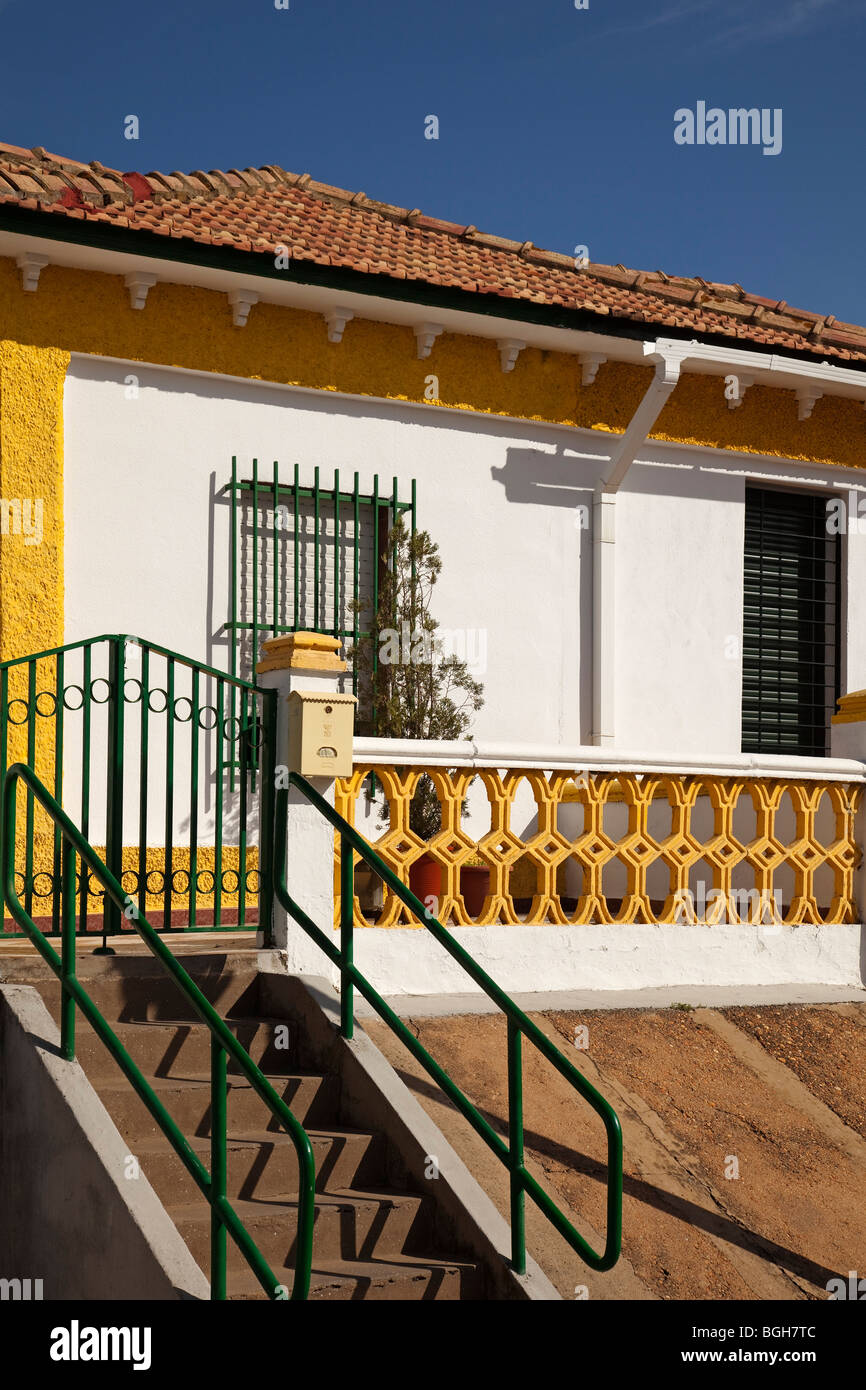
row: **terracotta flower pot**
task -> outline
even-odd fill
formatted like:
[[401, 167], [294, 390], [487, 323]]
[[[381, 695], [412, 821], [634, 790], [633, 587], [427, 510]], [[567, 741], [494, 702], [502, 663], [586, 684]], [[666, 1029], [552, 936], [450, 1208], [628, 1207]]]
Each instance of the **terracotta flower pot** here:
[[411, 864], [409, 871], [409, 885], [412, 892], [437, 916], [442, 884], [442, 867], [430, 854], [425, 853]]
[[489, 868], [485, 866], [464, 866], [460, 872], [460, 889], [468, 914], [472, 917], [478, 917], [482, 910], [485, 899], [489, 892], [490, 874]]
[[356, 866], [354, 872], [354, 888], [362, 912], [366, 914], [378, 914], [381, 910], [383, 903], [383, 892], [382, 881], [375, 872], [363, 863]]

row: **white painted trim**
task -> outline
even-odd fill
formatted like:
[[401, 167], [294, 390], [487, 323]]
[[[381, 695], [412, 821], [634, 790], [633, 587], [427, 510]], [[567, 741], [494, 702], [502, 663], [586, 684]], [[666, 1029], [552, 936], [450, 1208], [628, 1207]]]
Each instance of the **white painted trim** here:
[[469, 741], [449, 742], [354, 738], [354, 764], [531, 769], [636, 773], [764, 777], [812, 780], [866, 782], [866, 763], [856, 759], [802, 757], [796, 758], [750, 755], [707, 755], [697, 759], [668, 754], [628, 751], [577, 745], [569, 746]]
[[594, 384], [600, 366], [606, 363], [608, 359], [606, 355], [599, 353], [584, 352], [577, 355], [582, 368], [581, 383], [585, 388]]
[[418, 359], [425, 359], [429, 357], [436, 339], [444, 332], [444, 328], [441, 324], [425, 321], [412, 326], [417, 341], [416, 350]]
[[246, 289], [236, 289], [228, 290], [227, 298], [232, 311], [233, 323], [235, 327], [244, 327], [247, 322], [251, 308], [259, 302], [259, 296], [256, 292]]
[[144, 309], [149, 291], [157, 282], [157, 276], [140, 271], [136, 271], [125, 275], [124, 282], [129, 292], [130, 306], [133, 310], [139, 311]]
[[33, 293], [37, 291], [41, 272], [50, 262], [48, 257], [28, 251], [17, 256], [16, 264], [21, 274], [21, 286], [24, 293]]
[[[866, 400], [866, 371], [788, 359], [780, 354], [673, 339], [631, 338], [543, 325], [460, 310], [434, 310], [444, 331], [489, 339], [513, 336], [517, 323], [528, 345], [574, 354], [602, 352], [610, 359], [645, 364], [647, 353], [678, 355], [687, 370], [713, 375], [742, 370], [755, 375], [755, 380], [793, 390], [809, 381], [820, 383], [826, 393]], [[198, 285], [224, 293], [231, 288], [246, 290], [268, 302], [323, 313], [333, 306], [334, 289], [254, 275], [238, 274], [208, 266], [182, 263], [147, 255], [110, 251], [42, 237], [0, 230], [0, 256], [43, 255], [50, 249], [50, 263], [118, 275], [146, 267], [167, 283]], [[357, 317], [414, 327], [420, 314], [430, 314], [430, 306], [363, 293], [341, 292], [341, 300]]]
[[329, 342], [336, 344], [341, 343], [346, 324], [354, 318], [353, 312], [344, 306], [337, 306], [325, 312], [323, 316], [328, 330], [327, 334]]
[[[270, 303], [322, 314], [334, 305], [335, 288], [280, 280], [268, 276], [235, 273], [204, 265], [188, 264], [155, 256], [105, 250], [64, 241], [0, 230], [0, 256], [15, 257], [22, 250], [39, 254], [50, 248], [51, 264], [120, 276], [145, 266], [166, 283], [192, 285], [222, 293], [233, 287], [248, 289]], [[621, 360], [639, 362], [643, 361], [643, 338], [619, 338], [605, 333], [562, 328], [464, 310], [433, 309], [431, 305], [373, 294], [339, 290], [340, 300], [359, 318], [410, 328], [434, 311], [445, 332], [493, 340], [514, 335], [517, 328], [529, 346], [567, 353], [600, 351]]]
[[497, 340], [497, 345], [500, 355], [501, 369], [504, 374], [513, 370], [520, 352], [527, 346], [525, 340], [514, 338], [504, 338]]

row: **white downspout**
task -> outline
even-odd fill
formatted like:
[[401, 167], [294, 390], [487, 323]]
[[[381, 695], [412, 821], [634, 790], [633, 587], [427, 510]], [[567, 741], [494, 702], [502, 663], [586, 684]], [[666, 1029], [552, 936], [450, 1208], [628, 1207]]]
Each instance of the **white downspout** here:
[[656, 365], [653, 380], [633, 416], [595, 492], [593, 510], [593, 713], [592, 743], [597, 746], [609, 747], [615, 744], [616, 590], [616, 495], [637, 453], [649, 434], [679, 380], [682, 360], [689, 350], [686, 344], [666, 344], [663, 351], [655, 344], [645, 344], [645, 353]]

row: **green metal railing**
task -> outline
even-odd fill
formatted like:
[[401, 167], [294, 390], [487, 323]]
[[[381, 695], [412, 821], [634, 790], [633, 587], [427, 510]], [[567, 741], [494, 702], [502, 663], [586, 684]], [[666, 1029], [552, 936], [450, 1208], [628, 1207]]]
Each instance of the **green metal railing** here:
[[[261, 929], [268, 935], [273, 898], [271, 866], [273, 779], [260, 772], [273, 761], [277, 695], [142, 638], [112, 633], [0, 663], [0, 775], [11, 761], [22, 760], [51, 786], [57, 802], [75, 805], [83, 836], [105, 846], [105, 860], [112, 874], [137, 898], [140, 912], [158, 900], [162, 930], [172, 930], [181, 918], [184, 930]], [[52, 935], [59, 933], [61, 892], [60, 837], [58, 828], [36, 827], [33, 797], [28, 795], [24, 856], [19, 868], [26, 913], [50, 919]], [[108, 895], [87, 921], [89, 904], [101, 896], [82, 872], [79, 897], [80, 932], [102, 928], [106, 937], [120, 932], [124, 919]]]
[[[297, 1245], [291, 1300], [307, 1299], [310, 1282], [314, 1215], [315, 1169], [313, 1150], [306, 1131], [252, 1059], [118, 881], [31, 769], [20, 763], [8, 768], [3, 779], [3, 813], [7, 832], [2, 851], [3, 899], [13, 916], [61, 982], [61, 1049], [66, 1061], [75, 1058], [75, 1010], [79, 1008], [156, 1121], [211, 1208], [211, 1299], [226, 1299], [226, 1235], [228, 1231], [271, 1300], [283, 1298], [283, 1288], [227, 1197], [227, 1057], [232, 1059], [293, 1142], [299, 1163]], [[76, 977], [76, 858], [95, 876], [119, 912], [124, 914], [179, 988], [202, 1022], [209, 1028], [211, 1039], [211, 1168], [207, 1169]], [[57, 954], [22, 903], [17, 892], [15, 862], [16, 795], [19, 781], [26, 785], [28, 802], [37, 801], [56, 827], [61, 840], [62, 920], [61, 956]]]
[[[275, 850], [277, 900], [341, 972], [341, 1032], [346, 1039], [353, 1038], [353, 989], [357, 989], [447, 1095], [509, 1171], [513, 1268], [524, 1274], [526, 1260], [524, 1210], [526, 1192], [568, 1243], [594, 1270], [609, 1270], [620, 1256], [622, 1224], [622, 1136], [619, 1120], [611, 1106], [441, 925], [353, 827], [330, 806], [302, 775], [292, 772], [287, 779], [341, 835], [341, 884], [340, 945], [336, 945], [288, 894], [286, 828], [289, 788], [278, 789], [276, 803], [277, 844]], [[499, 1134], [353, 964], [354, 907], [354, 866], [352, 850], [359, 854], [497, 1006], [506, 1014], [507, 1023], [508, 1109], [508, 1143]], [[526, 1037], [602, 1118], [607, 1136], [607, 1223], [605, 1249], [600, 1255], [590, 1246], [525, 1166], [522, 1083], [522, 1037]]]
[[[233, 456], [231, 479], [222, 490], [228, 494], [231, 516], [230, 619], [227, 625], [232, 677], [245, 670], [251, 677], [262, 639], [304, 630], [330, 635], [354, 644], [372, 638], [372, 631], [361, 626], [357, 604], [366, 602], [374, 613], [378, 604], [379, 571], [389, 532], [399, 517], [407, 514], [412, 532], [416, 526], [417, 500], [415, 479], [411, 483], [410, 500], [400, 497], [397, 477], [393, 478], [390, 493], [380, 490], [380, 478], [375, 474], [371, 495], [359, 491], [359, 474], [355, 471], [351, 488], [342, 483], [339, 469], [335, 470], [331, 488], [320, 485], [320, 469], [315, 466], [312, 485], [301, 485], [299, 465], [295, 463], [291, 480], [280, 477], [279, 463], [274, 461], [271, 479], [260, 477], [257, 458], [252, 460], [251, 478], [239, 479], [237, 458]], [[371, 566], [365, 591], [360, 564], [362, 535], [369, 536]], [[353, 673], [353, 691], [358, 694], [357, 673]], [[327, 534], [327, 522], [333, 524], [333, 535]]]

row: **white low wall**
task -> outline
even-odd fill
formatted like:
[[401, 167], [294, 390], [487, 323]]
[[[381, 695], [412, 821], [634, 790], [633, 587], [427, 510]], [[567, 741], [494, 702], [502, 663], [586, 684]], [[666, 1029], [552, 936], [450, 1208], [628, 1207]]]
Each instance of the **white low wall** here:
[[[628, 990], [678, 986], [746, 986], [819, 984], [857, 988], [864, 986], [864, 929], [861, 925], [780, 927], [777, 932], [748, 925], [607, 925], [564, 926], [540, 925], [455, 928], [450, 934], [499, 985], [509, 993], [579, 990]], [[426, 929], [368, 928], [355, 930], [355, 964], [384, 996], [466, 994], [469, 998], [482, 992]], [[296, 924], [289, 924], [288, 965], [290, 972], [325, 975], [336, 985], [340, 975]]]

